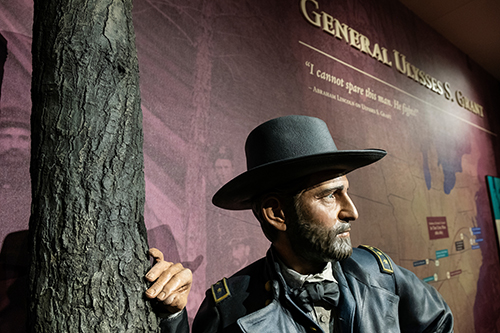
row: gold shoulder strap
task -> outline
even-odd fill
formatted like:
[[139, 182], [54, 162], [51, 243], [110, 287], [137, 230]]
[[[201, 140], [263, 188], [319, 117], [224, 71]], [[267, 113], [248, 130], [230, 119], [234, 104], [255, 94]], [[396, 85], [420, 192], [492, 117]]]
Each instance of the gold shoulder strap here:
[[211, 288], [214, 299], [216, 304], [228, 297], [232, 295], [231, 294], [227, 285], [227, 283], [226, 278], [223, 278], [223, 279], [214, 284]]
[[376, 258], [380, 268], [381, 272], [389, 274], [393, 274], [394, 272], [392, 264], [388, 256], [383, 252], [377, 248], [371, 246], [365, 245], [361, 245], [358, 247], [366, 250], [372, 254]]

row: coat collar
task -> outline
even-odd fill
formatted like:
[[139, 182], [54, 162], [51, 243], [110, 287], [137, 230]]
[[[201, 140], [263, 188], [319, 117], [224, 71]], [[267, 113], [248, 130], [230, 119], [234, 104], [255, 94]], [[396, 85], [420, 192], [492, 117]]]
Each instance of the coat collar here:
[[[342, 332], [352, 332], [354, 319], [356, 310], [356, 302], [350, 288], [342, 266], [348, 261], [349, 267], [348, 278], [354, 278], [363, 284], [370, 285], [371, 275], [366, 272], [348, 258], [342, 264], [338, 262], [332, 263], [332, 267], [335, 278], [339, 284], [340, 296], [338, 310], [338, 316]], [[268, 251], [266, 257], [267, 265], [270, 275], [276, 282], [274, 284], [275, 300], [279, 300], [280, 290], [285, 292], [284, 297], [290, 305], [292, 307], [309, 318], [311, 318], [306, 314], [293, 302], [289, 296], [290, 289], [286, 283], [281, 272], [280, 266], [276, 259], [277, 255], [272, 246]]]
[[276, 331], [291, 332], [303, 332], [303, 327], [314, 327], [314, 330], [321, 332], [322, 330], [318, 324], [307, 314], [300, 309], [292, 300], [289, 295], [290, 289], [282, 275], [280, 266], [276, 259], [277, 255], [271, 246], [266, 255], [266, 274], [270, 279], [267, 283], [266, 288], [271, 288], [273, 295], [273, 300], [265, 307], [242, 318], [238, 319], [238, 325], [246, 331], [251, 327], [253, 332], [257, 328], [262, 328], [262, 331], [266, 331], [271, 327], [277, 327]]
[[[351, 258], [333, 264], [334, 276], [339, 284], [340, 294], [339, 305], [337, 309], [337, 317], [342, 332], [352, 332], [375, 331], [368, 328], [379, 327], [384, 327], [386, 315], [397, 312], [398, 296], [381, 285], [378, 267], [375, 261], [371, 269], [367, 262], [361, 260], [355, 252]], [[275, 259], [276, 255], [271, 247], [264, 260], [266, 284], [266, 288], [272, 295], [272, 299], [267, 306], [238, 319], [238, 324], [245, 332], [252, 331], [268, 331], [270, 327], [278, 327], [276, 331], [295, 332], [304, 332], [304, 326], [307, 329], [313, 327], [320, 333], [322, 329], [305, 313], [295, 304], [289, 296], [289, 288], [286, 284], [278, 264]], [[363, 318], [371, 318], [369, 325]], [[375, 305], [377, 315], [372, 314]], [[390, 279], [392, 283], [392, 277], [388, 275]]]

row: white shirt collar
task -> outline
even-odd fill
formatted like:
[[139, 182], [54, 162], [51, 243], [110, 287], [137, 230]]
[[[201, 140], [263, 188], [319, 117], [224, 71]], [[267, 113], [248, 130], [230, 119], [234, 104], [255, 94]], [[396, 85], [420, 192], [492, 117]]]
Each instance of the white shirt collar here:
[[287, 284], [291, 288], [298, 288], [302, 287], [305, 282], [315, 282], [328, 281], [338, 283], [334, 277], [333, 273], [332, 264], [331, 262], [328, 262], [322, 272], [314, 274], [303, 275], [292, 269], [288, 267], [278, 258], [276, 258], [280, 266], [281, 272]]

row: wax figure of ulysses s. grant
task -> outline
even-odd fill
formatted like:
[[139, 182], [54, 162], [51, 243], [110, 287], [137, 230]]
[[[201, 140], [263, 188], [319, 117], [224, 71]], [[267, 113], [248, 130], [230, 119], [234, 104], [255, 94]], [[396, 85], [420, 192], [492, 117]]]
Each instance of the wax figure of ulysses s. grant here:
[[[337, 150], [326, 124], [319, 119], [305, 116], [287, 116], [265, 122], [250, 133], [246, 143], [247, 171], [228, 182], [213, 196], [213, 203], [219, 207], [233, 210], [252, 209], [266, 236], [272, 244], [265, 257], [246, 267], [229, 278], [220, 280], [209, 290], [194, 320], [192, 332], [356, 332], [377, 333], [400, 332], [453, 332], [453, 318], [449, 308], [437, 291], [417, 278], [413, 273], [396, 265], [383, 252], [369, 246], [352, 249], [349, 236], [351, 223], [358, 217], [358, 213], [348, 194], [349, 183], [345, 175], [354, 169], [368, 165], [384, 157], [386, 152], [382, 150]], [[162, 252], [151, 248], [150, 253], [157, 261], [145, 277], [154, 284], [146, 291], [146, 296], [155, 300], [162, 318], [162, 332], [190, 332], [185, 307], [192, 280], [192, 273], [181, 265], [164, 262]]]

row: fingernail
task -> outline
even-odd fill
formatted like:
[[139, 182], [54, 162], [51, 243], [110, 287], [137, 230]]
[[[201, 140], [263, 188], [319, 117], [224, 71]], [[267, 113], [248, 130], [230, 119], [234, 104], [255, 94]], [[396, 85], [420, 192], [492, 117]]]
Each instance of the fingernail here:
[[150, 289], [146, 291], [147, 294], [152, 295], [156, 293], [156, 290], [154, 289]]
[[166, 293], [165, 292], [161, 292], [157, 297], [159, 300], [160, 298], [160, 300], [165, 298], [166, 297]]
[[166, 304], [171, 304], [174, 300], [174, 296], [169, 296], [171, 297], [168, 297], [165, 301]]

